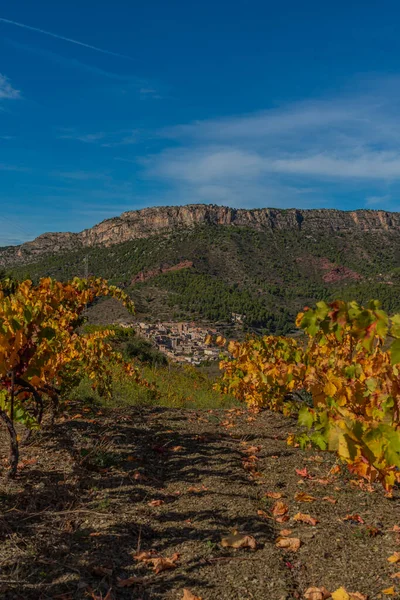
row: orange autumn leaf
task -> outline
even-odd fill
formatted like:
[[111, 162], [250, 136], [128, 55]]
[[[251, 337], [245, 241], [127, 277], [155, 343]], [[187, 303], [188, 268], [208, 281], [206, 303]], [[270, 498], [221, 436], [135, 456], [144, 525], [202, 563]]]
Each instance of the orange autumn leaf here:
[[245, 548], [256, 549], [257, 545], [255, 538], [249, 535], [238, 533], [234, 533], [229, 536], [222, 538], [221, 543], [221, 547], [231, 547], [237, 549], [241, 548]]
[[162, 506], [160, 505], [164, 504], [164, 500], [158, 499], [158, 500], [156, 499], [149, 502], [148, 503], [149, 506], [155, 507]]
[[302, 477], [305, 478], [311, 478], [311, 476], [308, 472], [307, 468], [305, 467], [302, 469], [295, 469], [296, 473], [297, 474]]
[[296, 552], [300, 548], [301, 542], [299, 538], [281, 537], [280, 536], [277, 540], [275, 545], [279, 548], [283, 548], [284, 549], [292, 552]]
[[331, 595], [329, 591], [323, 586], [321, 587], [312, 587], [308, 588], [304, 594], [304, 598], [307, 600], [325, 600], [331, 597]]
[[287, 537], [291, 535], [292, 531], [291, 529], [284, 529], [280, 531], [279, 534], [280, 537]]
[[176, 562], [179, 558], [179, 554], [175, 552], [171, 558], [165, 558], [161, 557], [153, 559], [153, 569], [156, 575], [163, 571], [176, 568]]
[[313, 502], [317, 499], [316, 498], [304, 492], [297, 492], [294, 497], [296, 501], [301, 502]]
[[298, 521], [302, 522], [315, 526], [319, 521], [308, 514], [304, 514], [299, 512], [293, 518], [294, 521]]
[[267, 497], [274, 499], [278, 499], [283, 497], [283, 494], [279, 492], [266, 492], [264, 495]]
[[391, 563], [395, 563], [400, 562], [400, 552], [394, 552], [394, 554], [390, 556], [387, 560]]
[[334, 505], [335, 504], [337, 503], [337, 499], [334, 498], [330, 496], [327, 496], [323, 497], [323, 500], [328, 502]]
[[271, 510], [272, 514], [276, 517], [281, 516], [287, 513], [288, 511], [288, 507], [283, 501], [279, 501], [274, 504], [274, 505]]
[[194, 595], [191, 591], [185, 588], [183, 591], [183, 593], [182, 600], [201, 600], [203, 599], [199, 596]]

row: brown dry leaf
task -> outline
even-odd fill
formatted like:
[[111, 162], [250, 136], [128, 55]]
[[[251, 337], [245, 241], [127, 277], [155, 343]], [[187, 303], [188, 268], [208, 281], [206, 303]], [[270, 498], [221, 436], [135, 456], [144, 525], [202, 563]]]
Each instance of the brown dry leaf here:
[[322, 500], [330, 502], [331, 504], [335, 504], [337, 503], [337, 499], [334, 498], [330, 496], [326, 496], [322, 498], [324, 499]]
[[134, 576], [131, 577], [126, 579], [122, 579], [118, 578], [117, 581], [117, 586], [120, 587], [130, 587], [136, 584], [142, 584], [144, 580], [145, 579]]
[[163, 558], [161, 557], [152, 559], [153, 565], [153, 569], [156, 575], [163, 571], [176, 568], [176, 562], [179, 558], [179, 554], [175, 552], [171, 558]]
[[321, 587], [312, 587], [308, 588], [304, 594], [304, 598], [307, 600], [325, 600], [331, 597], [331, 595], [329, 591], [323, 586]]
[[262, 447], [260, 446], [250, 446], [248, 447], [243, 449], [243, 452], [247, 454], [253, 455], [256, 454], [261, 451]]
[[316, 500], [316, 498], [304, 492], [297, 492], [294, 497], [296, 501], [301, 502], [312, 502]]
[[172, 452], [178, 452], [182, 450], [183, 450], [183, 446], [175, 446], [171, 448]]
[[349, 595], [351, 600], [367, 600], [367, 596], [364, 595], [359, 592], [350, 592]]
[[281, 538], [282, 537], [286, 537], [290, 536], [293, 530], [289, 529], [284, 529], [279, 532]]
[[302, 469], [295, 469], [296, 474], [297, 474], [302, 477], [309, 479], [311, 478], [311, 476], [308, 471], [306, 466]]
[[350, 521], [357, 522], [363, 524], [365, 524], [365, 522], [360, 515], [356, 514], [352, 515], [346, 515], [345, 519], [344, 517], [343, 520], [344, 521]]
[[247, 548], [256, 549], [257, 545], [255, 538], [249, 535], [238, 533], [234, 533], [229, 536], [222, 538], [221, 543], [221, 547], [230, 547], [238, 549], [239, 548]]
[[330, 469], [329, 473], [333, 475], [340, 473], [341, 469], [342, 468], [338, 465], [336, 465]]
[[202, 600], [202, 598], [198, 596], [196, 596], [189, 590], [185, 588], [183, 591], [183, 595], [182, 600]]
[[289, 510], [287, 505], [282, 501], [277, 501], [274, 505], [271, 510], [272, 515], [278, 520], [278, 518], [281, 518], [287, 515], [288, 510]]
[[280, 548], [283, 548], [287, 550], [292, 552], [296, 552], [300, 548], [301, 542], [299, 538], [281, 537], [279, 537], [276, 542], [276, 546]]
[[279, 492], [266, 492], [264, 495], [267, 497], [275, 499], [278, 499], [283, 497], [283, 494]]
[[400, 572], [399, 572], [392, 574], [390, 577], [394, 579], [397, 578], [399, 578], [400, 580]]
[[400, 552], [394, 552], [394, 554], [390, 556], [387, 560], [391, 563], [395, 563], [400, 562]]
[[157, 500], [153, 500], [149, 502], [148, 503], [149, 506], [155, 507], [162, 506], [160, 505], [164, 504], [164, 500], [159, 499]]
[[400, 532], [400, 526], [396, 525], [394, 525], [392, 529], [391, 530], [391, 531], [396, 532]]
[[298, 521], [306, 523], [310, 525], [315, 526], [319, 521], [308, 514], [304, 514], [300, 512], [293, 517], [294, 521]]
[[262, 517], [266, 519], [272, 519], [274, 518], [270, 516], [264, 511], [259, 509], [258, 511], [257, 509], [257, 514]]
[[133, 556], [134, 559], [141, 562], [147, 562], [152, 560], [159, 555], [158, 554], [155, 550], [151, 550], [149, 551], [144, 551], [137, 553]]

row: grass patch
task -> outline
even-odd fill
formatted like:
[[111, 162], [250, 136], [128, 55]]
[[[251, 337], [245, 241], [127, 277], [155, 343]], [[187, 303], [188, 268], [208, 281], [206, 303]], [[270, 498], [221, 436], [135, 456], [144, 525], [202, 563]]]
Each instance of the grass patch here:
[[103, 398], [97, 391], [92, 389], [89, 378], [84, 378], [77, 387], [73, 389], [70, 395], [70, 399], [93, 403], [114, 408], [128, 406], [161, 406], [171, 408], [198, 408], [202, 409], [221, 408], [230, 408], [239, 404], [233, 396], [221, 394], [213, 389], [216, 378], [191, 366], [183, 366], [171, 364], [165, 366], [145, 366], [141, 369], [143, 377], [148, 381], [156, 386], [158, 393], [158, 398], [152, 390], [139, 386], [135, 381], [120, 370], [116, 368], [112, 383], [112, 399]]

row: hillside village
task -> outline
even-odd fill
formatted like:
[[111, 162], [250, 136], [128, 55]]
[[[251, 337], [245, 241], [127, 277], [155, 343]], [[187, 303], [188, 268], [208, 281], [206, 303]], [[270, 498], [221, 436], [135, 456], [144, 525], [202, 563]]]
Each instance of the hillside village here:
[[204, 361], [218, 359], [219, 353], [219, 349], [210, 347], [205, 342], [206, 335], [216, 335], [217, 329], [202, 328], [194, 323], [186, 323], [182, 322], [178, 323], [170, 322], [151, 323], [139, 322], [134, 325], [136, 332], [140, 335], [152, 341], [162, 353], [175, 362], [197, 365]]

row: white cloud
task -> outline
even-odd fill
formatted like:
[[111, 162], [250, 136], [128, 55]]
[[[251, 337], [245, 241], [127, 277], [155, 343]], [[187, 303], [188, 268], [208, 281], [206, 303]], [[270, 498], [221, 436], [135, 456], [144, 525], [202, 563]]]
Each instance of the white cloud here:
[[0, 73], [0, 99], [16, 99], [20, 98], [20, 91], [14, 88], [11, 84], [8, 78], [4, 75]]
[[379, 196], [386, 205], [400, 192], [400, 77], [387, 80], [368, 81], [368, 86], [358, 86], [358, 91], [331, 98], [307, 100], [249, 114], [182, 124], [159, 131], [159, 137], [172, 142], [173, 146], [150, 156], [144, 162], [148, 177], [161, 179], [171, 187], [172, 192], [179, 196], [181, 192], [188, 194], [188, 201], [203, 195], [205, 202], [219, 194], [223, 199], [232, 189], [240, 189], [244, 195], [243, 204], [257, 204], [267, 197], [270, 189], [274, 190], [274, 197], [283, 197], [277, 192], [280, 188], [287, 195], [285, 204], [294, 205], [299, 201], [294, 189], [312, 189], [309, 198], [310, 207], [339, 192], [344, 198], [346, 193], [358, 194], [360, 205], [368, 204], [367, 198]]

